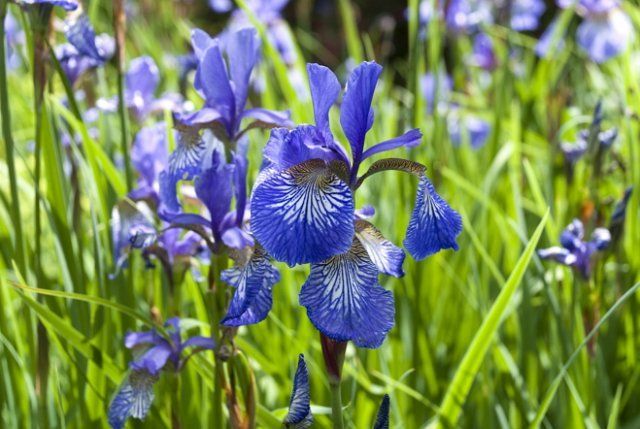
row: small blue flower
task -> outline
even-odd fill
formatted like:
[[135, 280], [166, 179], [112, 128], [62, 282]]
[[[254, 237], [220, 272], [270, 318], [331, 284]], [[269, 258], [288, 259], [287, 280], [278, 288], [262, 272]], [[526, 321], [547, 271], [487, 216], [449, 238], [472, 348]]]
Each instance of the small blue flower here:
[[445, 17], [448, 28], [455, 32], [464, 33], [468, 33], [477, 30], [481, 24], [488, 24], [492, 22], [491, 2], [484, 0], [450, 0], [446, 10]]
[[585, 279], [589, 279], [592, 269], [592, 257], [597, 251], [601, 251], [607, 248], [611, 241], [611, 235], [608, 229], [604, 228], [596, 228], [593, 232], [591, 241], [584, 242], [584, 226], [580, 220], [574, 219], [570, 225], [563, 231], [560, 237], [560, 242], [563, 247], [553, 247], [546, 249], [539, 250], [538, 255], [543, 259], [551, 259], [564, 265], [572, 267]]
[[468, 141], [473, 149], [477, 149], [484, 146], [491, 131], [491, 127], [488, 122], [474, 115], [465, 115], [461, 118], [458, 109], [453, 109], [448, 118], [447, 122], [450, 139], [454, 146], [460, 146], [464, 141]]
[[[208, 337], [196, 336], [191, 337], [185, 341], [181, 340], [180, 322], [179, 318], [171, 318], [164, 324], [168, 329], [168, 337], [164, 337], [154, 330], [128, 333], [125, 338], [125, 347], [130, 349], [143, 347], [147, 349], [129, 364], [131, 371], [110, 403], [108, 411], [108, 422], [113, 429], [121, 429], [129, 417], [143, 420], [148, 413], [154, 397], [153, 386], [158, 379], [162, 370], [170, 364], [173, 371], [180, 371], [190, 356], [197, 352], [215, 349], [214, 339]], [[190, 348], [195, 348], [189, 355], [182, 357], [183, 352]]]
[[451, 93], [453, 89], [453, 82], [450, 76], [444, 73], [440, 73], [437, 77], [432, 73], [427, 73], [421, 77], [421, 85], [422, 93], [427, 103], [428, 112], [433, 113], [435, 108], [440, 108], [440, 104], [447, 105], [449, 102], [451, 97]]
[[373, 429], [389, 429], [389, 419], [390, 399], [389, 395], [385, 394], [379, 408], [375, 424], [374, 423]]
[[77, 9], [79, 5], [77, 0], [18, 0], [18, 4], [26, 6], [34, 6], [38, 5], [45, 6], [58, 6], [62, 8], [67, 11], [72, 11]]
[[5, 38], [7, 51], [6, 52], [6, 59], [7, 67], [12, 70], [16, 69], [20, 66], [21, 62], [20, 54], [19, 50], [20, 46], [24, 44], [25, 40], [25, 35], [19, 23], [11, 13], [8, 10], [5, 20]]
[[510, 21], [511, 29], [518, 31], [530, 31], [534, 30], [538, 27], [540, 18], [546, 9], [545, 2], [542, 0], [514, 0], [512, 4]]
[[159, 199], [159, 178], [160, 174], [168, 166], [168, 156], [167, 125], [163, 121], [156, 124], [142, 128], [136, 135], [131, 152], [131, 161], [133, 166], [139, 174], [139, 176], [136, 189], [130, 192], [129, 197], [135, 200], [146, 199], [148, 198], [157, 203]]
[[113, 56], [115, 49], [115, 43], [113, 38], [106, 34], [102, 34], [95, 37], [92, 44], [96, 50], [100, 52], [101, 58], [97, 59], [91, 56], [81, 53], [72, 43], [67, 43], [56, 46], [54, 50], [55, 55], [71, 86], [83, 75], [90, 70], [104, 66], [106, 60]]
[[313, 423], [313, 417], [310, 406], [310, 395], [309, 376], [305, 361], [304, 356], [300, 353], [297, 368], [294, 378], [294, 383], [288, 413], [284, 420], [284, 427], [291, 429], [305, 429], [310, 427]]
[[472, 61], [473, 65], [477, 66], [485, 70], [490, 71], [495, 69], [497, 65], [497, 59], [494, 50], [493, 43], [490, 37], [484, 33], [480, 33], [475, 36], [473, 44]]

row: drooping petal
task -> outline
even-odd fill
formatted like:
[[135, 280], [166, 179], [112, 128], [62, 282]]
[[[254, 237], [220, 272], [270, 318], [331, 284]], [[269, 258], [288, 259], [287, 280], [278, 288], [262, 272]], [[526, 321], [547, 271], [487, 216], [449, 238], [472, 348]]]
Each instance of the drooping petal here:
[[214, 42], [206, 51], [201, 61], [196, 74], [196, 78], [201, 88], [205, 98], [207, 107], [211, 107], [217, 110], [224, 120], [228, 132], [232, 134], [231, 125], [234, 121], [235, 113], [235, 96], [227, 72], [226, 67], [219, 44]]
[[332, 257], [320, 263], [312, 264], [309, 277], [302, 287], [300, 294], [300, 303], [307, 308], [307, 313], [314, 326], [327, 337], [335, 341], [353, 341], [357, 347], [376, 348], [382, 344], [387, 333], [393, 326], [395, 313], [393, 295], [378, 284], [378, 270], [360, 241], [354, 240], [353, 245], [348, 252]]
[[553, 260], [567, 266], [573, 266], [577, 261], [577, 257], [572, 253], [568, 250], [564, 248], [555, 246], [550, 248], [538, 250], [538, 256], [543, 259]]
[[356, 220], [356, 236], [367, 252], [370, 258], [381, 273], [401, 278], [404, 274], [402, 267], [405, 257], [404, 251], [385, 238], [379, 230], [375, 226], [368, 222], [363, 220]]
[[631, 21], [627, 15], [621, 10], [615, 9], [604, 15], [598, 15], [591, 18], [586, 18], [579, 26], [577, 32], [577, 40], [579, 45], [589, 56], [594, 61], [598, 63], [602, 63], [619, 54], [625, 50], [633, 38], [634, 32]]
[[348, 185], [329, 169], [325, 162], [317, 159], [305, 162], [284, 170], [267, 172], [255, 189], [251, 201], [251, 229], [253, 234], [271, 256], [290, 265], [301, 263], [320, 262], [332, 256], [347, 251], [350, 247], [354, 231], [354, 204], [352, 192]]
[[77, 50], [80, 54], [91, 58], [98, 61], [103, 61], [104, 59], [103, 53], [101, 52], [96, 44], [96, 35], [87, 15], [81, 14], [72, 21], [67, 23], [65, 29], [65, 35], [69, 41]]
[[400, 136], [380, 143], [379, 143], [371, 147], [364, 152], [362, 158], [363, 160], [373, 155], [401, 147], [405, 147], [409, 148], [418, 146], [421, 142], [422, 134], [419, 129], [413, 129]]
[[385, 394], [382, 401], [377, 414], [376, 421], [374, 425], [373, 429], [389, 429], [389, 419], [390, 399], [389, 395]]
[[314, 107], [314, 114], [316, 126], [322, 130], [329, 130], [329, 110], [336, 101], [341, 89], [340, 83], [334, 73], [327, 67], [316, 64], [307, 64], [307, 70], [309, 78], [310, 89]]
[[373, 112], [371, 108], [371, 104], [378, 79], [382, 71], [382, 67], [378, 64], [374, 62], [364, 62], [354, 69], [349, 78], [341, 109], [340, 121], [344, 132], [351, 145], [354, 164], [359, 164], [363, 151], [364, 143], [366, 134], [373, 124]]
[[132, 371], [120, 387], [119, 390], [110, 403], [107, 415], [109, 424], [112, 429], [123, 429], [127, 419], [131, 417], [142, 420], [146, 417], [154, 398], [153, 386], [159, 377], [143, 371]]
[[297, 368], [294, 378], [294, 383], [288, 413], [283, 421], [286, 428], [295, 429], [305, 429], [310, 427], [313, 423], [313, 418], [310, 406], [310, 395], [309, 376], [305, 361], [304, 356], [300, 353]]
[[259, 59], [260, 47], [260, 41], [257, 32], [254, 28], [245, 28], [230, 34], [226, 39], [226, 44], [225, 49], [229, 59], [229, 71], [235, 97], [235, 117], [239, 118], [245, 106], [248, 94], [250, 77], [253, 69]]
[[144, 352], [139, 358], [132, 361], [130, 364], [131, 369], [137, 371], [143, 371], [153, 375], [158, 375], [159, 373], [164, 367], [172, 354], [171, 347], [166, 340]]
[[448, 203], [437, 194], [433, 186], [425, 175], [420, 179], [415, 205], [404, 242], [405, 247], [416, 260], [421, 260], [441, 250], [450, 248], [455, 250], [459, 249], [455, 239], [462, 230], [462, 221], [460, 215], [450, 207]]
[[221, 277], [223, 281], [236, 289], [228, 310], [221, 323], [226, 326], [241, 326], [260, 322], [267, 316], [272, 306], [272, 287], [280, 280], [280, 275], [277, 269], [273, 267], [262, 250], [256, 250], [248, 261], [244, 264], [235, 266], [222, 272]]

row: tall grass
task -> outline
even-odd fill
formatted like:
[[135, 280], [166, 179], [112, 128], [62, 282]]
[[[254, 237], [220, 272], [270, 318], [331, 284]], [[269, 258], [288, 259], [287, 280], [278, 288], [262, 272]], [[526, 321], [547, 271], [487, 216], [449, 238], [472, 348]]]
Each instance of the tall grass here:
[[[420, 35], [416, 1], [409, 1], [409, 58], [387, 64], [374, 101], [377, 118], [368, 143], [385, 140], [415, 125], [426, 135], [422, 145], [407, 152], [407, 157], [426, 164], [439, 192], [464, 216], [459, 252], [445, 251], [419, 263], [406, 258], [404, 279], [381, 277], [382, 285], [394, 292], [397, 322], [380, 350], [347, 348], [342, 395], [346, 428], [371, 428], [383, 394], [390, 394], [392, 428], [454, 427], [477, 428], [640, 428], [640, 363], [640, 298], [636, 292], [640, 274], [639, 188], [632, 194], [622, 243], [599, 259], [591, 284], [580, 282], [570, 269], [540, 261], [533, 249], [556, 244], [561, 230], [572, 218], [581, 216], [595, 200], [600, 219], [607, 220], [627, 185], [640, 185], [639, 113], [640, 73], [636, 67], [639, 37], [628, 52], [600, 66], [589, 62], [568, 38], [564, 49], [549, 59], [535, 58], [533, 38], [496, 25], [489, 29], [502, 65], [489, 75], [465, 63], [469, 40], [451, 40], [436, 20]], [[123, 148], [130, 145], [137, 125], [124, 126], [123, 116], [100, 115], [95, 138], [77, 113], [87, 111], [87, 97], [66, 105], [61, 100], [72, 95], [52, 66], [49, 91], [43, 99], [41, 121], [42, 174], [39, 194], [35, 193], [35, 123], [30, 75], [33, 65], [26, 50], [22, 69], [5, 74], [0, 67], [0, 96], [3, 130], [0, 175], [0, 428], [37, 427], [66, 428], [106, 427], [106, 409], [133, 356], [123, 345], [124, 333], [156, 326], [171, 313], [168, 284], [161, 269], [146, 270], [140, 257], [134, 253], [128, 268], [114, 278], [110, 221], [111, 207], [124, 196], [131, 181], [126, 175]], [[312, 406], [318, 428], [331, 428], [331, 399], [317, 333], [298, 302], [298, 293], [308, 273], [306, 267], [281, 267], [282, 279], [274, 288], [274, 307], [266, 321], [240, 330], [236, 342], [242, 357], [233, 364], [245, 392], [255, 388], [257, 427], [279, 428], [286, 412], [298, 355], [304, 353], [310, 373]], [[215, 367], [212, 354], [201, 354], [186, 366], [177, 388], [170, 378], [160, 380], [149, 419], [132, 427], [169, 427], [177, 398], [181, 427], [214, 427], [214, 422], [227, 420], [225, 407], [214, 401]], [[193, 23], [163, 2], [154, 14], [130, 21], [126, 36], [127, 59], [143, 53], [158, 60], [166, 90], [178, 88], [176, 68], [164, 54], [184, 52]], [[609, 170], [596, 187], [590, 180], [590, 164], [578, 163], [572, 183], [566, 180], [557, 143], [572, 139], [587, 122], [598, 99], [604, 102], [607, 123], [621, 132], [615, 148], [624, 169]], [[484, 148], [452, 147], [441, 110], [427, 113], [418, 80], [422, 73], [449, 69], [459, 85], [453, 97], [465, 113], [473, 112], [492, 124], [492, 135]], [[416, 184], [408, 176], [373, 176], [360, 191], [361, 202], [376, 206], [376, 225], [396, 244], [402, 241], [412, 208]], [[310, 99], [293, 88], [285, 65], [245, 1], [237, 1], [262, 33], [264, 92], [253, 100], [267, 107], [290, 109], [295, 122], [312, 121]], [[180, 314], [194, 332], [209, 335], [210, 298], [205, 283], [188, 273], [177, 289]], [[342, 59], [374, 60], [353, 1], [336, 2], [346, 46]], [[103, 97], [119, 93], [117, 72], [110, 64], [82, 84]], [[87, 9], [98, 31], [112, 32], [112, 11], [109, 2], [90, 2]], [[251, 179], [256, 177], [267, 132], [251, 135]], [[582, 322], [593, 298], [602, 316], [592, 327]], [[49, 342], [45, 368], [37, 333], [40, 323]], [[636, 1], [624, 3], [636, 26], [640, 25], [640, 9]], [[79, 136], [68, 149], [59, 142], [61, 129]], [[41, 232], [36, 235], [33, 199], [41, 206]], [[575, 16], [565, 11], [562, 24], [574, 28]], [[26, 24], [24, 13], [11, 4], [11, 12]], [[300, 44], [301, 55], [312, 59], [315, 53]], [[77, 170], [76, 180], [68, 175], [70, 159]], [[292, 66], [305, 77], [303, 59]], [[336, 111], [330, 119], [339, 130]], [[45, 372], [48, 383], [38, 382]]]

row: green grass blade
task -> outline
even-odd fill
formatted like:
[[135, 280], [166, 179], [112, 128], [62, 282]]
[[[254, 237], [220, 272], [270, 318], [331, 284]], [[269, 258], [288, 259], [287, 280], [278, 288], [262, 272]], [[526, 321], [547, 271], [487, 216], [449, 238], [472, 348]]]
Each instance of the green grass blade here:
[[535, 416], [530, 425], [530, 429], [535, 429], [539, 428], [554, 397], [568, 370], [582, 350], [596, 334], [600, 328], [615, 312], [627, 299], [631, 298], [640, 287], [640, 283], [637, 283], [623, 295], [616, 302], [604, 315], [590, 332], [585, 337], [579, 346], [575, 350], [566, 362], [548, 389]]
[[549, 212], [547, 211], [528, 243], [522, 255], [472, 341], [464, 356], [462, 361], [444, 397], [435, 427], [440, 429], [447, 427], [455, 427], [462, 411], [462, 407], [478, 371], [501, 323], [504, 314], [524, 275], [526, 269], [533, 255], [547, 220]]

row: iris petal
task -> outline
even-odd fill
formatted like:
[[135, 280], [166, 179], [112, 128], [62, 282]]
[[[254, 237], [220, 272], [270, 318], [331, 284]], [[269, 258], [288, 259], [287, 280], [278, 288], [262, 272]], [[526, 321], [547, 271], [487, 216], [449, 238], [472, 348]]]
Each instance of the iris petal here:
[[140, 371], [145, 371], [153, 375], [157, 375], [164, 367], [171, 356], [172, 350], [168, 342], [164, 341], [148, 350], [137, 359], [131, 362], [130, 366], [133, 370]]
[[395, 313], [393, 295], [378, 284], [378, 270], [359, 241], [355, 240], [350, 250], [343, 254], [335, 256], [321, 263], [312, 264], [309, 278], [302, 287], [300, 295], [300, 303], [307, 308], [308, 316], [316, 328], [326, 336], [336, 341], [353, 341], [357, 347], [376, 348], [382, 344], [387, 333], [393, 326]]
[[137, 419], [144, 419], [147, 415], [154, 398], [153, 385], [157, 380], [157, 376], [152, 375], [144, 371], [132, 371], [129, 375], [125, 382], [121, 385], [120, 389], [111, 402], [108, 411], [108, 422], [112, 429], [122, 429], [126, 421], [129, 417], [133, 417]]
[[313, 423], [313, 417], [311, 413], [310, 402], [310, 391], [308, 370], [302, 353], [299, 357], [297, 369], [294, 378], [294, 384], [288, 413], [284, 420], [285, 427], [293, 429], [305, 429], [310, 427]]
[[261, 321], [266, 317], [272, 306], [272, 286], [279, 281], [280, 275], [277, 269], [271, 265], [263, 251], [256, 250], [248, 262], [223, 271], [221, 277], [224, 282], [236, 288], [235, 293], [226, 315], [221, 322], [224, 326], [239, 326], [257, 323]]
[[307, 64], [307, 70], [309, 77], [309, 81], [312, 99], [313, 100], [315, 121], [318, 128], [324, 130], [329, 128], [329, 110], [336, 101], [341, 88], [339, 81], [333, 72], [327, 67], [316, 64]]
[[629, 18], [625, 13], [619, 10], [613, 10], [602, 16], [598, 15], [592, 18], [588, 18], [583, 21], [578, 28], [577, 33], [577, 41], [580, 46], [589, 56], [592, 60], [598, 63], [604, 62], [614, 57], [624, 51], [633, 37], [633, 27]]
[[559, 247], [550, 247], [552, 248], [538, 250], [538, 256], [542, 259], [548, 259], [553, 260], [567, 266], [573, 266], [577, 261], [577, 257], [567, 249]]
[[254, 235], [271, 256], [290, 265], [301, 263], [319, 262], [349, 249], [354, 232], [354, 204], [352, 192], [347, 184], [328, 168], [324, 161], [314, 159], [281, 171], [264, 172], [255, 189], [251, 201], [251, 228]]
[[373, 112], [371, 108], [371, 104], [377, 82], [382, 70], [381, 66], [374, 62], [364, 62], [355, 69], [351, 74], [348, 81], [341, 109], [340, 121], [344, 132], [351, 145], [354, 162], [357, 165], [361, 159], [366, 134], [373, 124]]
[[233, 196], [233, 187], [232, 189], [234, 166], [231, 164], [226, 164], [224, 150], [221, 146], [215, 148], [211, 155], [211, 160], [195, 180], [195, 190], [198, 197], [204, 204], [207, 208], [210, 214], [211, 224], [215, 234], [220, 233], [220, 225], [223, 219], [229, 210]]
[[236, 32], [230, 33], [226, 40], [226, 50], [229, 60], [229, 72], [231, 80], [233, 84], [233, 90], [235, 98], [235, 116], [239, 118], [246, 103], [249, 87], [250, 77], [253, 69], [259, 58], [260, 46], [260, 40], [254, 28], [245, 28]]
[[402, 277], [404, 274], [402, 267], [405, 256], [403, 250], [396, 246], [384, 237], [381, 232], [370, 223], [359, 219], [356, 223], [356, 236], [364, 247], [373, 263], [374, 263], [380, 272], [397, 277]]
[[448, 203], [437, 194], [433, 186], [425, 175], [420, 179], [415, 205], [404, 242], [405, 247], [416, 260], [421, 260], [443, 249], [449, 248], [457, 250], [456, 238], [462, 230], [462, 221], [460, 215], [450, 207]]
[[230, 83], [222, 53], [218, 44], [214, 42], [206, 51], [197, 70], [196, 77], [203, 92], [206, 99], [207, 106], [215, 108], [225, 120], [228, 132], [230, 126], [234, 122], [235, 112], [235, 98], [233, 90]]
[[96, 34], [88, 18], [85, 14], [81, 14], [77, 19], [66, 26], [65, 30], [65, 34], [70, 43], [74, 46], [81, 55], [84, 55], [98, 61], [103, 61], [104, 59], [103, 53], [99, 50], [96, 44]]

